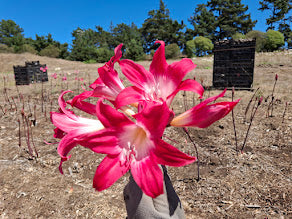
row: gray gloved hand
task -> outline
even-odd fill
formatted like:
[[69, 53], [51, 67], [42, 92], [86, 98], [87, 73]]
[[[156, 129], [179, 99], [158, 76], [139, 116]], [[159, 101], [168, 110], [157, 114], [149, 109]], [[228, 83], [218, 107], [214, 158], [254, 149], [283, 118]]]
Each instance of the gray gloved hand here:
[[125, 186], [124, 193], [124, 198], [128, 215], [127, 219], [149, 219], [154, 218], [165, 219], [169, 218], [174, 219], [178, 219], [185, 218], [184, 212], [181, 205], [179, 198], [175, 192], [169, 177], [165, 166], [162, 166], [163, 171], [164, 175], [164, 193], [156, 198], [152, 198], [144, 194], [134, 180], [132, 176], [130, 176], [130, 182]]

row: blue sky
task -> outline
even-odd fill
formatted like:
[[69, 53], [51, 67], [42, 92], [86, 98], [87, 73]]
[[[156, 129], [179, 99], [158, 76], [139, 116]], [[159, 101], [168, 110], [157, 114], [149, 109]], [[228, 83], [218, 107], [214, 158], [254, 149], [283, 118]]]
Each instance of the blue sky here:
[[[98, 24], [108, 31], [111, 21], [114, 25], [122, 23], [131, 24], [133, 21], [139, 28], [148, 16], [148, 11], [159, 8], [159, 0], [148, 0], [144, 1], [132, 0], [126, 0], [122, 1], [116, 0], [55, 0], [48, 1], [36, 0], [0, 0], [0, 20], [13, 20], [24, 29], [24, 33], [25, 37], [31, 37], [35, 40], [35, 34], [44, 35], [51, 33], [54, 39], [62, 43], [67, 42], [71, 45], [72, 39], [71, 32], [78, 27], [85, 28], [94, 28]], [[197, 4], [206, 3], [207, 0], [202, 1], [184, 0], [163, 0], [170, 12], [170, 18], [180, 21], [183, 20], [186, 25], [190, 28], [192, 28], [187, 19], [192, 16]], [[242, 0], [243, 4], [248, 5], [249, 9], [248, 11], [251, 15], [252, 19], [258, 21], [254, 29], [264, 31], [266, 30], [265, 20], [268, 16], [268, 13], [258, 11], [259, 5], [258, 1], [252, 0]]]

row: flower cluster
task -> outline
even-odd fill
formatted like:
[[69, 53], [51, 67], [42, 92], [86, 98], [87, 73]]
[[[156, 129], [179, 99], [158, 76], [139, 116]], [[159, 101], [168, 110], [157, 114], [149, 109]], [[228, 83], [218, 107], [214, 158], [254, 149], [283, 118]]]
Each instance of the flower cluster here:
[[[175, 95], [180, 91], [189, 91], [197, 93], [200, 98], [202, 98], [204, 90], [200, 83], [192, 79], [183, 80], [186, 74], [193, 70], [197, 66], [188, 58], [168, 65], [165, 58], [165, 45], [163, 41], [156, 41], [161, 44], [155, 53], [148, 72], [143, 66], [126, 59], [122, 59], [122, 44], [116, 47], [114, 56], [103, 66], [98, 69], [99, 78], [90, 85], [91, 91], [85, 91], [66, 102], [63, 97], [68, 91], [63, 92], [59, 98], [60, 112], [51, 112], [51, 120], [56, 127], [54, 137], [61, 139], [58, 146], [58, 152], [61, 157], [60, 170], [62, 174], [62, 163], [71, 157], [67, 155], [74, 146], [80, 145], [88, 148], [97, 153], [107, 154], [97, 168], [93, 181], [93, 187], [100, 191], [109, 187], [122, 176], [130, 170], [135, 181], [145, 194], [154, 198], [163, 193], [163, 173], [158, 165], [183, 166], [194, 162], [196, 158], [182, 152], [175, 147], [162, 140], [162, 136], [167, 126], [184, 127], [197, 127], [204, 128], [227, 115], [239, 101], [211, 103], [224, 95], [225, 91], [216, 96], [205, 99], [195, 106], [180, 115], [176, 116], [170, 107]], [[75, 115], [73, 111], [67, 108], [68, 104], [96, 117], [96, 119], [85, 118]], [[133, 86], [125, 87], [114, 67], [115, 63], [118, 63], [123, 73]], [[93, 104], [85, 101], [88, 97], [98, 97], [97, 103]]]

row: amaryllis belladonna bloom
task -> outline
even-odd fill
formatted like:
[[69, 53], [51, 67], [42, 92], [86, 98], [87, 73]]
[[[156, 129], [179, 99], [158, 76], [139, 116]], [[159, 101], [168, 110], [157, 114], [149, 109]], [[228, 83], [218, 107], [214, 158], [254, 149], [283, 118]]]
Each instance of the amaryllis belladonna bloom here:
[[201, 97], [204, 91], [203, 87], [196, 81], [192, 79], [187, 79], [182, 81], [186, 74], [193, 70], [196, 66], [191, 59], [185, 58], [180, 61], [173, 63], [169, 65], [166, 61], [165, 54], [165, 43], [162, 41], [155, 42], [161, 44], [154, 55], [149, 71], [148, 71], [141, 65], [135, 63], [131, 60], [124, 59], [119, 61], [120, 66], [123, 73], [134, 86], [125, 88], [118, 96], [116, 100], [116, 105], [119, 109], [122, 106], [146, 100], [159, 101], [165, 101], [169, 107], [177, 92], [182, 90], [195, 92]]
[[122, 113], [111, 107], [103, 103], [101, 98], [97, 103], [96, 108], [96, 114], [99, 120], [87, 120], [77, 116], [65, 108], [66, 104], [63, 99], [65, 92], [58, 98], [62, 113], [52, 113], [52, 121], [55, 126], [65, 132], [65, 134], [58, 146], [58, 152], [61, 157], [60, 172], [62, 162], [68, 159], [68, 154], [72, 148], [78, 144], [89, 148], [95, 152], [108, 154], [97, 168], [93, 182], [93, 187], [100, 191], [109, 187], [130, 169], [135, 181], [145, 194], [154, 198], [163, 193], [163, 174], [158, 164], [173, 166], [183, 166], [194, 162], [196, 158], [185, 154], [161, 139], [165, 128], [173, 116], [173, 112], [169, 110], [166, 103], [149, 102], [144, 106], [143, 111], [135, 115], [136, 122], [131, 120]]
[[[111, 186], [117, 180], [129, 170], [130, 170], [135, 181], [145, 194], [154, 198], [163, 193], [163, 174], [158, 164], [173, 166], [183, 166], [193, 162], [197, 159], [180, 151], [176, 148], [161, 139], [165, 128], [173, 114], [169, 109], [165, 103], [148, 102], [145, 106], [142, 112], [135, 115], [135, 123], [129, 119], [122, 113], [103, 103], [100, 99], [97, 104], [97, 116], [104, 126], [106, 131], [107, 129], [114, 131], [118, 139], [119, 153], [115, 155], [109, 154], [104, 159], [97, 168], [94, 180], [94, 187], [98, 190], [103, 190]], [[91, 145], [89, 140], [88, 145]], [[107, 132], [103, 135], [106, 136]]]

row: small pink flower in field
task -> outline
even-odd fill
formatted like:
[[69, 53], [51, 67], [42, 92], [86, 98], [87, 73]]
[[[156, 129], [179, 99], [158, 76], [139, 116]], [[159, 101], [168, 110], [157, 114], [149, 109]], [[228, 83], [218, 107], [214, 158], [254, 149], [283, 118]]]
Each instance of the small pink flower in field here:
[[261, 104], [263, 100], [263, 96], [261, 96], [260, 101], [259, 99], [258, 105], [260, 105]]
[[278, 78], [278, 74], [275, 75], [275, 79], [277, 82]]
[[63, 78], [62, 76], [62, 81], [66, 81], [67, 79], [66, 74], [64, 74]]
[[53, 73], [55, 74], [52, 74], [52, 77], [55, 79], [57, 79], [57, 73]]
[[78, 77], [75, 77], [76, 82], [78, 79]]
[[141, 65], [135, 63], [131, 60], [125, 59], [119, 61], [122, 72], [134, 86], [128, 87], [121, 91], [117, 98], [116, 102], [118, 109], [122, 106], [138, 102], [151, 100], [160, 102], [165, 101], [169, 107], [176, 94], [180, 91], [192, 91], [196, 93], [201, 97], [204, 91], [203, 87], [196, 81], [192, 79], [187, 79], [182, 81], [186, 74], [193, 70], [196, 66], [191, 59], [185, 58], [180, 61], [173, 63], [169, 65], [166, 61], [165, 54], [165, 43], [162, 41], [155, 42], [161, 44], [154, 55], [149, 71], [148, 71]]
[[75, 70], [74, 72], [75, 74], [79, 74], [79, 70]]
[[79, 78], [79, 80], [83, 82], [85, 80], [83, 78]]
[[47, 69], [47, 65], [46, 67], [42, 68], [44, 67], [40, 67], [40, 70], [44, 72], [46, 72], [48, 68]]

